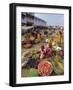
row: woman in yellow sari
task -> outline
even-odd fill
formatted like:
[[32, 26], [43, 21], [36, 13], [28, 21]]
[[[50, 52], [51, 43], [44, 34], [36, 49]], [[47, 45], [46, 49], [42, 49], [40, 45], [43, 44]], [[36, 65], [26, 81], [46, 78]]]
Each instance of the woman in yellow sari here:
[[57, 44], [60, 45], [62, 44], [62, 35], [61, 31], [59, 31], [56, 33], [57, 37]]

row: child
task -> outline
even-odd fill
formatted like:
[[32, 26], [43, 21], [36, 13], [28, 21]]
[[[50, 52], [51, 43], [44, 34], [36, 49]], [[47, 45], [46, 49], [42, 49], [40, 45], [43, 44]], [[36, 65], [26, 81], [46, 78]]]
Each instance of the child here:
[[44, 45], [42, 45], [40, 49], [40, 59], [41, 59], [45, 58], [46, 52]]
[[49, 43], [46, 48], [46, 55], [47, 57], [51, 57], [52, 55], [52, 45], [53, 44]]

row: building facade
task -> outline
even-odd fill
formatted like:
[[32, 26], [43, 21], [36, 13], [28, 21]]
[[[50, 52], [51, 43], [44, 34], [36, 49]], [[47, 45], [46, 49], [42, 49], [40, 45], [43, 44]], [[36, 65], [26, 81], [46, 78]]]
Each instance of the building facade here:
[[47, 25], [46, 21], [43, 20], [37, 17], [32, 13], [22, 13], [22, 26], [26, 26], [24, 25], [29, 26], [42, 27], [46, 27]]

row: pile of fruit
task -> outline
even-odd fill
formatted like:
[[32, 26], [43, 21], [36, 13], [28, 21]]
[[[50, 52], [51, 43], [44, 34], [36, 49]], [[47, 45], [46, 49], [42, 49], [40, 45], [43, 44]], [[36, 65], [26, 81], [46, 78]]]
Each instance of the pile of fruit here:
[[52, 71], [53, 71], [53, 67], [51, 63], [49, 61], [45, 60], [41, 61], [38, 65], [38, 73], [42, 76], [47, 76], [51, 75]]

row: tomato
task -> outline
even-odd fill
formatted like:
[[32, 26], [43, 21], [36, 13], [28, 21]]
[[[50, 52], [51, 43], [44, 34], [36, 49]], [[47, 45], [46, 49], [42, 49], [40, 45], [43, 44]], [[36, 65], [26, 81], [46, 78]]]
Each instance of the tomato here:
[[41, 76], [47, 76], [51, 75], [51, 74], [53, 70], [52, 64], [48, 61], [46, 60], [41, 61], [38, 65], [38, 71]]

